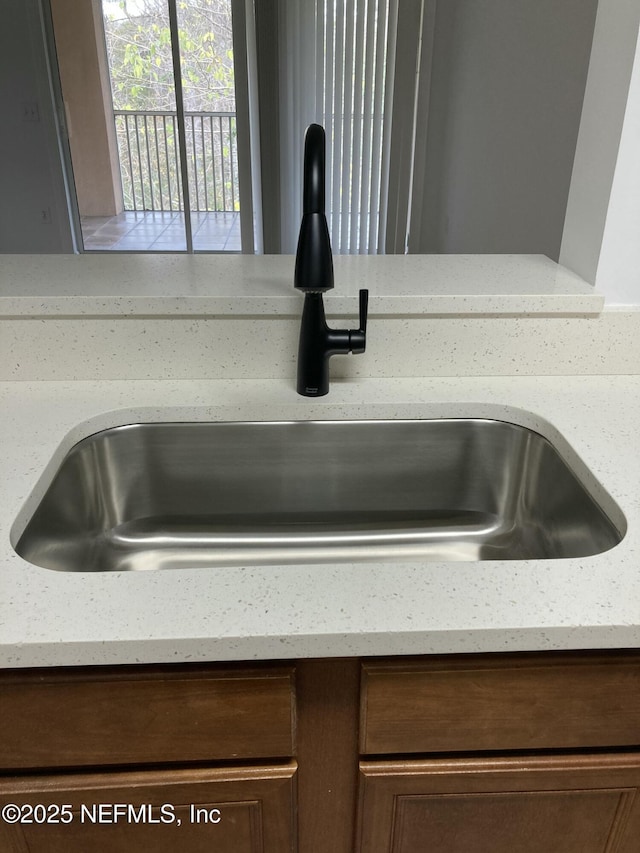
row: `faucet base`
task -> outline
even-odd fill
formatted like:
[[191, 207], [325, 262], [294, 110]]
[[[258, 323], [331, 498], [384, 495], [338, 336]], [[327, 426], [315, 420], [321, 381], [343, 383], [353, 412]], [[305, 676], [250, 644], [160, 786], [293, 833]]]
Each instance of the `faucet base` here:
[[316, 397], [327, 395], [329, 388], [329, 360], [332, 355], [338, 354], [361, 353], [365, 351], [367, 303], [369, 292], [363, 289], [360, 293], [360, 329], [356, 330], [329, 328], [326, 322], [322, 292], [306, 293], [303, 309], [298, 352], [297, 392], [303, 396]]
[[305, 293], [300, 333], [298, 355], [297, 392], [303, 396], [316, 397], [327, 395], [329, 389], [329, 357], [334, 354], [350, 352], [349, 331], [330, 329], [326, 323], [322, 292]]
[[324, 390], [318, 388], [314, 388], [298, 385], [297, 388], [297, 393], [303, 396], [312, 397], [319, 397], [324, 396], [328, 393], [328, 389]]

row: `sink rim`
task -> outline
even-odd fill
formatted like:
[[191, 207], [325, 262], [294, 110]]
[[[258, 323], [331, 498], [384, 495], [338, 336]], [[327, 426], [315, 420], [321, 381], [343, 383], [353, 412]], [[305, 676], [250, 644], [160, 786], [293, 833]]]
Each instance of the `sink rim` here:
[[[208, 428], [220, 426], [258, 427], [262, 426], [329, 425], [389, 425], [468, 422], [504, 425], [533, 434], [549, 445], [616, 532], [619, 540], [608, 548], [581, 557], [564, 556], [513, 558], [500, 558], [499, 562], [521, 563], [527, 560], [549, 559], [553, 560], [592, 559], [621, 545], [628, 531], [628, 523], [624, 512], [595, 474], [560, 431], [549, 422], [524, 409], [509, 408], [509, 416], [505, 416], [504, 407], [500, 407], [500, 416], [483, 413], [412, 417], [364, 417], [271, 418], [240, 420], [231, 418], [217, 419], [178, 418], [172, 417], [161, 419], [132, 418], [86, 432], [77, 438], [73, 437], [82, 426], [88, 427], [90, 423], [80, 424], [68, 433], [53, 453], [33, 488], [22, 505], [10, 529], [10, 541], [14, 553], [28, 565], [50, 571], [54, 569], [33, 563], [16, 551], [17, 545], [69, 455], [103, 434], [116, 434], [139, 428], [164, 429], [172, 427], [197, 427]], [[533, 427], [521, 420], [534, 417], [537, 425]], [[385, 563], [389, 560], [372, 558], [370, 562]], [[82, 574], [95, 573], [85, 569]], [[253, 567], [264, 566], [259, 561]], [[415, 557], [414, 562], [420, 562], [420, 557]], [[485, 558], [482, 563], [493, 561]], [[448, 563], [456, 561], [441, 560]]]

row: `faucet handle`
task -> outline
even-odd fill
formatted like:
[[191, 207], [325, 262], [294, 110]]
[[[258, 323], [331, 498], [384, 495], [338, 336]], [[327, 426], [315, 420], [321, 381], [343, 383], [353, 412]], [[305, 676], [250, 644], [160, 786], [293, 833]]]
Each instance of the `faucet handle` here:
[[360, 354], [365, 352], [366, 342], [366, 332], [368, 309], [368, 289], [361, 289], [359, 292], [359, 329], [349, 331], [349, 343], [350, 351], [355, 354]]

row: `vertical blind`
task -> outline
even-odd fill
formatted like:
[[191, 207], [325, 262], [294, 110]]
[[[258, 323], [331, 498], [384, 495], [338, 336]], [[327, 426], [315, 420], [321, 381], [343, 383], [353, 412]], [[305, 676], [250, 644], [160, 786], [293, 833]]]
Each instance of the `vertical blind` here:
[[395, 53], [395, 37], [398, 0], [302, 0], [298, 3], [282, 0], [279, 6], [281, 159], [283, 218], [283, 252], [295, 251], [301, 204], [303, 135], [309, 123], [318, 122], [325, 127], [327, 142], [326, 196], [328, 221], [334, 253], [369, 254], [384, 251], [389, 142], [391, 130], [389, 107], [392, 91], [391, 79]]

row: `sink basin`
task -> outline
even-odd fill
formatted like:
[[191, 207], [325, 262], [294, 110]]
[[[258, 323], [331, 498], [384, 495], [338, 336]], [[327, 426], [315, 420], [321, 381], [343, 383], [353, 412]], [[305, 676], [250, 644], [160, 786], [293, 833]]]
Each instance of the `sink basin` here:
[[[61, 571], [119, 571], [297, 563], [412, 560], [445, 561], [513, 560], [584, 557], [612, 549], [624, 536], [623, 516], [609, 497], [609, 515], [590, 493], [588, 471], [576, 456], [570, 466], [546, 438], [524, 427], [496, 420], [457, 419], [421, 421], [335, 421], [137, 424], [104, 430], [79, 442], [66, 455], [14, 548], [34, 565]], [[611, 507], [619, 524], [610, 521]]]

